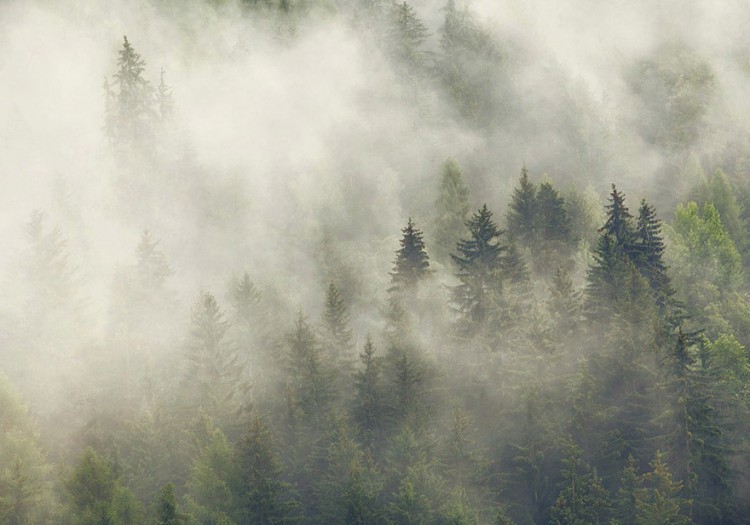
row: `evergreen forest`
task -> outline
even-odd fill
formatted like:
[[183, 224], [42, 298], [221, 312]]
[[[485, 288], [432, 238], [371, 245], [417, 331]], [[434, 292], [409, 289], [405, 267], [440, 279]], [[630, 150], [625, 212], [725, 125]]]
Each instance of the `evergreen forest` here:
[[585, 0], [134, 0], [122, 2], [5, 0], [0, 9], [0, 525], [617, 525], [740, 524], [750, 522], [750, 106], [750, 5], [740, 1], [592, 2]]

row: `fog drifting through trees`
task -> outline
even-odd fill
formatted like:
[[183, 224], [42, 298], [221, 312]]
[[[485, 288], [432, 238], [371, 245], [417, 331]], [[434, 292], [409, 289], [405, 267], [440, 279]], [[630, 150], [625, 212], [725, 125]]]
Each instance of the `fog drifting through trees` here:
[[6, 0], [0, 4], [0, 298], [0, 524], [63, 523], [744, 523], [750, 515], [750, 451], [743, 440], [750, 423], [750, 297], [745, 272], [750, 260], [750, 34], [750, 9], [745, 2], [592, 2], [392, 0], [306, 0], [62, 2]]

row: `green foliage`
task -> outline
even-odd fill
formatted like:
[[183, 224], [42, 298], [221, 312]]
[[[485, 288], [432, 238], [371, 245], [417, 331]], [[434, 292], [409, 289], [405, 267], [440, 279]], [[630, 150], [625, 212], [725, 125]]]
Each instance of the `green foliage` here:
[[[686, 205], [678, 205], [674, 221], [674, 234], [671, 239], [673, 244], [672, 267], [676, 269], [678, 281], [682, 290], [687, 291], [688, 303], [698, 300], [691, 288], [703, 283], [709, 284], [721, 290], [732, 289], [742, 282], [742, 266], [740, 256], [733, 242], [724, 228], [719, 214], [713, 203], [706, 203], [700, 210], [695, 202], [691, 202]], [[697, 303], [705, 305], [705, 300]], [[686, 286], [689, 282], [693, 286]]]
[[466, 224], [470, 234], [470, 238], [460, 240], [457, 244], [457, 254], [451, 255], [458, 270], [457, 276], [462, 283], [454, 288], [453, 301], [462, 318], [470, 327], [481, 326], [487, 318], [502, 290], [502, 276], [501, 272], [504, 254], [507, 248], [501, 241], [502, 232], [492, 220], [492, 213], [485, 204]]
[[528, 171], [524, 165], [521, 171], [518, 187], [514, 188], [513, 194], [506, 217], [508, 231], [513, 237], [528, 246], [535, 241], [537, 237], [536, 233], [537, 219], [537, 187], [528, 179]]
[[642, 488], [638, 489], [635, 503], [636, 511], [636, 524], [643, 525], [658, 523], [668, 525], [688, 524], [693, 522], [685, 513], [690, 503], [682, 497], [682, 484], [673, 480], [668, 465], [664, 462], [661, 453], [657, 452], [654, 460], [650, 463], [651, 471], [640, 476], [639, 484]]
[[442, 262], [446, 262], [450, 259], [449, 255], [455, 249], [456, 243], [464, 231], [466, 221], [469, 215], [469, 191], [463, 180], [462, 172], [454, 159], [448, 158], [442, 166], [442, 173], [438, 197], [435, 203], [435, 216], [433, 224], [433, 230], [434, 240], [432, 244], [435, 257]]
[[156, 520], [155, 525], [183, 525], [187, 523], [187, 517], [179, 512], [176, 498], [174, 494], [174, 484], [168, 483], [162, 488], [156, 508]]
[[70, 523], [85, 525], [135, 525], [142, 522], [142, 510], [130, 491], [121, 484], [111, 465], [99, 456], [89, 447], [81, 457], [76, 467], [66, 481], [65, 486], [68, 503], [68, 518]]
[[194, 461], [187, 485], [188, 494], [186, 498], [187, 507], [190, 512], [201, 525], [229, 525], [234, 523], [230, 518], [232, 511], [236, 505], [235, 496], [232, 489], [237, 483], [239, 473], [234, 451], [223, 432], [218, 428], [214, 427], [209, 421], [206, 427], [206, 432]]
[[333, 282], [330, 282], [326, 292], [323, 316], [323, 322], [330, 349], [331, 357], [334, 363], [338, 363], [348, 359], [351, 348], [352, 331], [349, 326], [350, 316], [346, 306], [340, 295], [338, 290]]
[[391, 291], [404, 291], [412, 289], [429, 274], [429, 257], [425, 249], [422, 232], [414, 226], [413, 220], [409, 218], [406, 227], [402, 229], [403, 235], [400, 244], [401, 248], [395, 252], [397, 256], [391, 274]]
[[562, 487], [551, 513], [552, 517], [551, 522], [557, 525], [568, 525], [605, 524], [609, 522], [609, 518], [611, 503], [609, 494], [602, 485], [602, 481], [594, 470], [581, 459], [582, 451], [574, 443], [568, 442], [566, 456], [563, 460]]
[[386, 37], [391, 54], [407, 66], [418, 69], [423, 66], [425, 52], [421, 49], [430, 32], [419, 18], [413, 7], [405, 1], [400, 3], [394, 2], [391, 7], [388, 18], [388, 31]]
[[12, 388], [8, 380], [0, 373], [0, 447], [0, 525], [22, 525], [45, 522], [50, 519], [53, 503], [48, 484], [47, 477], [49, 469], [42, 451], [38, 443], [39, 437], [26, 408], [20, 397]]
[[353, 419], [357, 425], [362, 442], [366, 447], [371, 448], [380, 444], [387, 418], [384, 387], [382, 380], [383, 358], [375, 356], [375, 348], [370, 337], [368, 336], [360, 356], [361, 368], [355, 373], [354, 386], [356, 392], [352, 409]]
[[248, 391], [250, 387], [245, 376], [245, 367], [233, 342], [229, 340], [227, 332], [230, 325], [212, 293], [202, 292], [192, 310], [190, 335], [186, 348], [186, 357], [188, 361], [188, 368], [183, 379], [183, 402], [190, 411], [203, 410], [222, 425], [236, 423], [236, 418], [247, 407]]
[[295, 522], [296, 503], [293, 499], [290, 485], [282, 480], [282, 465], [277, 455], [277, 448], [271, 432], [259, 416], [254, 415], [246, 432], [237, 446], [236, 455], [238, 474], [237, 486], [234, 490], [237, 522], [267, 525]]

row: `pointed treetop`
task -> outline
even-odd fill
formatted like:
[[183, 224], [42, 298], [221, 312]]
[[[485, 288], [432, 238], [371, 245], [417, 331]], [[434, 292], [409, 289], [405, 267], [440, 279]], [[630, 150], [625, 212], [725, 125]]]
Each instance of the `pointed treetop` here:
[[394, 262], [393, 272], [390, 273], [392, 285], [390, 291], [401, 290], [412, 288], [422, 279], [428, 275], [429, 271], [429, 257], [426, 251], [422, 232], [416, 228], [410, 216], [406, 227], [402, 229], [403, 236], [400, 242], [401, 248], [395, 252], [397, 256]]

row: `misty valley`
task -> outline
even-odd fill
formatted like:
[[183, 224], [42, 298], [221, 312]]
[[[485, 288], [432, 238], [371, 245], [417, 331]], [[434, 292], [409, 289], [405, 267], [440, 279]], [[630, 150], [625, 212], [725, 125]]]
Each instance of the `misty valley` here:
[[0, 525], [248, 525], [252, 524], [369, 525], [573, 525], [738, 524], [750, 522], [750, 79], [750, 4], [739, 0], [593, 3], [585, 0], [139, 0], [127, 2], [5, 0], [0, 12]]

